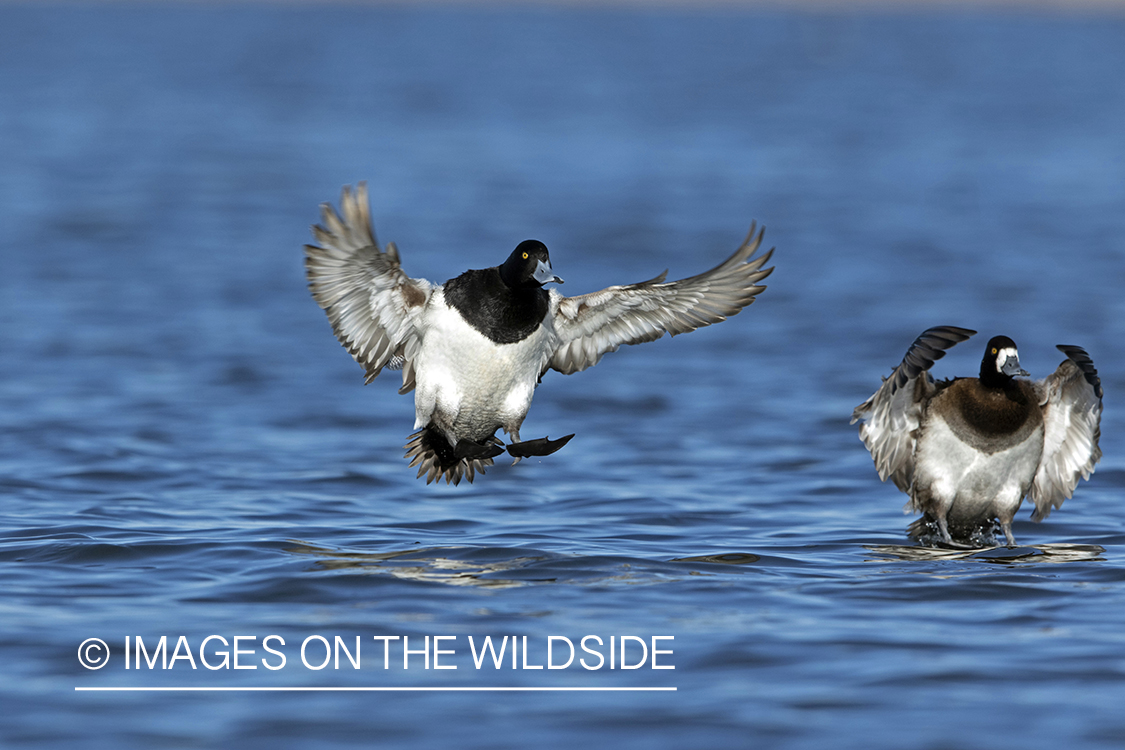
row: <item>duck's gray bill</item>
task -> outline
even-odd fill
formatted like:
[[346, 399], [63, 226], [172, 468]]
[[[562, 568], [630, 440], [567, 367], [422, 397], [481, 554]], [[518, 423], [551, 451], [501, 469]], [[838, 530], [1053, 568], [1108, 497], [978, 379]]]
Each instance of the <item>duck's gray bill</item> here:
[[552, 282], [560, 284], [565, 283], [562, 279], [554, 274], [549, 262], [541, 260], [537, 262], [537, 265], [532, 277], [541, 284], [551, 283]]
[[1010, 377], [1023, 376], [1025, 377], [1030, 375], [1030, 373], [1022, 369], [1019, 362], [1018, 357], [1008, 356], [1005, 361], [1001, 369], [1002, 372]]

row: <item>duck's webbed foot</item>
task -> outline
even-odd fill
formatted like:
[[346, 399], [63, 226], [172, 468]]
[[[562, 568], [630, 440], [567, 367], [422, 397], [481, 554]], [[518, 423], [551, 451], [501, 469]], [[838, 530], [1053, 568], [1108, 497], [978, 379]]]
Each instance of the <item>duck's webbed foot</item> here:
[[479, 443], [461, 438], [457, 443], [453, 450], [455, 458], [460, 459], [490, 459], [495, 457], [504, 453], [504, 446], [491, 443]]
[[510, 455], [517, 459], [535, 456], [547, 456], [557, 451], [567, 444], [575, 435], [571, 434], [556, 440], [551, 440], [547, 437], [519, 442], [514, 442], [506, 447]]

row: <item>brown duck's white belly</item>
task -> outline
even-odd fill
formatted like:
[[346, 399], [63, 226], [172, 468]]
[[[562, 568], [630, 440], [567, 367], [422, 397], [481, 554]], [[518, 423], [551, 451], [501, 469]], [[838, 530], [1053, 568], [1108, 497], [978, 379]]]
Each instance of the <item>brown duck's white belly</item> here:
[[980, 434], [959, 420], [954, 425], [932, 411], [919, 436], [915, 452], [915, 469], [912, 502], [916, 510], [947, 518], [951, 524], [958, 526], [985, 523], [996, 517], [1002, 522], [1010, 522], [1031, 485], [1042, 455], [1044, 434], [1041, 422], [1015, 436], [1007, 437]]

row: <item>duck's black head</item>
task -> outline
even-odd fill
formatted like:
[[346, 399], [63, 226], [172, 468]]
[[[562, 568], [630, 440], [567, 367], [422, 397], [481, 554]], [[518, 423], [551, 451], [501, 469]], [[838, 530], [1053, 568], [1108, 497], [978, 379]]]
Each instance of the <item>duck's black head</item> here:
[[1015, 342], [1007, 336], [996, 336], [989, 341], [986, 347], [980, 370], [980, 381], [985, 385], [991, 387], [1007, 387], [1013, 382], [1013, 378], [1017, 376], [1029, 376], [1027, 372], [1020, 367], [1018, 352]]
[[553, 273], [547, 248], [543, 243], [537, 240], [527, 240], [519, 244], [500, 268], [500, 275], [505, 284], [511, 288], [537, 288], [549, 282], [562, 283], [564, 281]]

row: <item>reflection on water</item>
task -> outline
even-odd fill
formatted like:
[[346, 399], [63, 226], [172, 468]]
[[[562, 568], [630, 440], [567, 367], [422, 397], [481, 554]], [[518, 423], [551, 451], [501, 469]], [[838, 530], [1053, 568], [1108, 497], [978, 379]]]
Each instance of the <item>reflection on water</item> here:
[[878, 555], [868, 561], [885, 561], [889, 559], [924, 562], [944, 560], [979, 560], [984, 562], [1006, 564], [1055, 563], [1102, 561], [1105, 548], [1097, 545], [1054, 543], [1011, 548], [1000, 546], [984, 549], [956, 549], [920, 546], [880, 545], [865, 545], [865, 548]]
[[[666, 582], [678, 577], [670, 572], [673, 568], [655, 561], [631, 560], [626, 562], [573, 555], [569, 556], [529, 549], [456, 547], [417, 547], [386, 552], [348, 551], [293, 539], [293, 545], [286, 550], [290, 554], [316, 557], [316, 570], [358, 572], [432, 583], [489, 588], [506, 588], [564, 581], [570, 583], [601, 584], [613, 582], [636, 584]], [[1000, 546], [968, 549], [898, 545], [863, 545], [872, 555], [866, 562], [904, 561], [929, 562], [948, 560], [972, 560], [1000, 564], [1033, 564], [1104, 561], [1105, 548], [1098, 545], [1058, 543], [1013, 547]], [[672, 558], [668, 563], [701, 563], [729, 566], [749, 565], [761, 561], [761, 556], [749, 553], [720, 553], [716, 554]], [[705, 571], [692, 566], [681, 566], [680, 575], [706, 575]]]
[[755, 555], [750, 553], [724, 553], [722, 554], [717, 554], [678, 558], [674, 558], [674, 562], [703, 562], [727, 565], [745, 565], [757, 562], [761, 559], [759, 555]]
[[[527, 567], [537, 562], [548, 559], [548, 555], [523, 555], [485, 562], [477, 560], [449, 557], [442, 553], [448, 550], [464, 551], [462, 548], [448, 547], [425, 548], [378, 553], [350, 552], [298, 541], [299, 546], [291, 547], [287, 551], [294, 554], [315, 556], [317, 568], [326, 571], [343, 570], [388, 575], [404, 579], [460, 586], [477, 586], [487, 588], [505, 588], [528, 585], [533, 581], [507, 578], [496, 574]], [[540, 579], [539, 582], [549, 582], [553, 579]]]
[[285, 550], [291, 554], [313, 556], [318, 570], [359, 572], [392, 576], [397, 578], [462, 586], [476, 586], [488, 588], [507, 588], [532, 584], [562, 582], [588, 584], [626, 583], [631, 584], [664, 583], [687, 576], [708, 575], [707, 571], [689, 563], [703, 563], [728, 566], [747, 565], [761, 560], [758, 555], [746, 553], [730, 553], [674, 558], [666, 563], [645, 560], [564, 555], [529, 549], [461, 547], [420, 547], [376, 553], [350, 551], [294, 540], [295, 545]]

